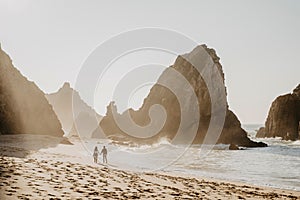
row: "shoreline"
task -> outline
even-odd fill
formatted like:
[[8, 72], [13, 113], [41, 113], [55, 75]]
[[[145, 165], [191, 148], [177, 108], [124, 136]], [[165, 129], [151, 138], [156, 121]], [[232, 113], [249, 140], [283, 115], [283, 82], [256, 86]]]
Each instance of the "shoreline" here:
[[61, 144], [57, 146], [58, 139], [53, 137], [28, 135], [6, 136], [1, 135], [0, 140], [0, 199], [40, 199], [47, 198], [74, 199], [78, 198], [117, 199], [199, 199], [294, 199], [300, 199], [300, 191], [253, 185], [248, 183], [210, 178], [178, 172], [159, 171], [145, 172], [134, 170], [121, 169], [113, 166], [98, 164], [94, 164], [91, 157], [85, 157], [75, 154], [79, 147], [78, 145], [67, 145]]
[[1, 182], [0, 197], [4, 199], [27, 198], [32, 199], [36, 199], [48, 197], [59, 198], [89, 198], [112, 199], [152, 199], [154, 198], [179, 199], [183, 198], [188, 199], [202, 198], [213, 199], [276, 199], [300, 199], [300, 192], [261, 187], [257, 187], [246, 184], [211, 180], [195, 177], [177, 176], [159, 173], [139, 173], [115, 169], [100, 165], [83, 165], [79, 163], [65, 162], [50, 160], [40, 160], [29, 158], [17, 158], [0, 156], [0, 164], [3, 169], [3, 164], [7, 164], [15, 169], [5, 170], [1, 172]]
[[177, 177], [183, 177], [191, 179], [195, 178], [204, 180], [208, 182], [212, 182], [230, 184], [239, 186], [243, 186], [255, 188], [272, 191], [279, 193], [281, 192], [284, 193], [293, 193], [300, 197], [300, 191], [296, 190], [282, 188], [269, 186], [256, 185], [251, 183], [239, 181], [231, 180], [219, 179], [207, 177], [203, 177], [195, 175], [193, 175], [182, 173], [178, 173], [178, 175], [172, 172], [156, 172], [159, 174], [163, 175], [167, 175]]

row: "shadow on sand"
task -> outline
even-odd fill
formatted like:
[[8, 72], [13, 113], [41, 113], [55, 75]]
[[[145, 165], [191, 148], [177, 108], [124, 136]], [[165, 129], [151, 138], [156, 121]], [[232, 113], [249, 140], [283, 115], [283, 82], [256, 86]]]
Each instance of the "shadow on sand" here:
[[23, 134], [19, 134], [17, 135], [0, 135], [0, 156], [23, 158], [24, 158], [31, 153], [35, 152], [41, 149], [49, 148], [57, 146], [59, 144], [71, 144], [66, 138], [60, 137], [55, 137], [44, 135], [37, 135]]

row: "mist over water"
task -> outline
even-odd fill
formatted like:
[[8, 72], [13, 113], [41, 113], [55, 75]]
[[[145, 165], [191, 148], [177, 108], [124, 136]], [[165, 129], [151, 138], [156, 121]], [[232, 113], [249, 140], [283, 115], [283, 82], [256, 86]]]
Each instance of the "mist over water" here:
[[[182, 145], [171, 145], [166, 139], [162, 139], [160, 143], [149, 146], [132, 147], [120, 145], [112, 144], [107, 140], [89, 140], [83, 141], [87, 149], [91, 152], [96, 144], [100, 150], [104, 144], [109, 150], [108, 159], [111, 166], [118, 168], [141, 171], [162, 171], [174, 173], [181, 173], [203, 177], [234, 181], [243, 182], [261, 186], [269, 186], [278, 188], [295, 190], [300, 191], [300, 141], [283, 141], [279, 138], [263, 139], [258, 139], [254, 137], [257, 129], [262, 126], [258, 124], [256, 125], [242, 125], [248, 132], [250, 137], [257, 141], [262, 141], [270, 145], [265, 148], [250, 148], [245, 150], [235, 151], [228, 150], [228, 145], [220, 144], [216, 145], [208, 155], [200, 157], [200, 145], [193, 145], [189, 147]], [[89, 152], [85, 152], [85, 156], [89, 156]]]

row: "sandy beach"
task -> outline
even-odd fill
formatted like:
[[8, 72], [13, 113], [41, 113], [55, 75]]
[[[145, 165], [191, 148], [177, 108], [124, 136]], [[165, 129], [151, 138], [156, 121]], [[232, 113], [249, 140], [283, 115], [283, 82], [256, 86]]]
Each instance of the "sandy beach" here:
[[[161, 173], [137, 172], [119, 169], [108, 165], [96, 164], [92, 163], [92, 159], [88, 160], [74, 154], [74, 145], [69, 145], [59, 144], [58, 147], [53, 147], [54, 143], [59, 141], [59, 139], [45, 136], [37, 136], [36, 141], [32, 140], [34, 136], [22, 136], [1, 136], [0, 153], [0, 195], [1, 199], [300, 199], [300, 192], [253, 186], [246, 184], [207, 179], [199, 177], [191, 177], [184, 175], [180, 175]], [[51, 144], [50, 148], [37, 148], [38, 145], [47, 144]], [[62, 148], [66, 151], [61, 152]]]

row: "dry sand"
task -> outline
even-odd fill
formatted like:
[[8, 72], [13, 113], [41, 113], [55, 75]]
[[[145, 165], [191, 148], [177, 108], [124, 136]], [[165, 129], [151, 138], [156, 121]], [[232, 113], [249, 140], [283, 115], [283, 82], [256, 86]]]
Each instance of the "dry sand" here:
[[[27, 146], [21, 145], [15, 141], [21, 139], [17, 136], [13, 136], [13, 140], [9, 137], [0, 135], [0, 199], [300, 199], [300, 192], [259, 187], [238, 183], [234, 183], [204, 179], [195, 177], [189, 177], [181, 175], [174, 175], [159, 173], [144, 173], [122, 170], [103, 165], [93, 163], [67, 153], [69, 148], [72, 152], [72, 146], [59, 144], [59, 149], [65, 148], [66, 152], [62, 153], [33, 148], [32, 136], [22, 136], [21, 140], [27, 141]], [[48, 141], [43, 138], [44, 143]], [[29, 140], [31, 142], [28, 147]]]

